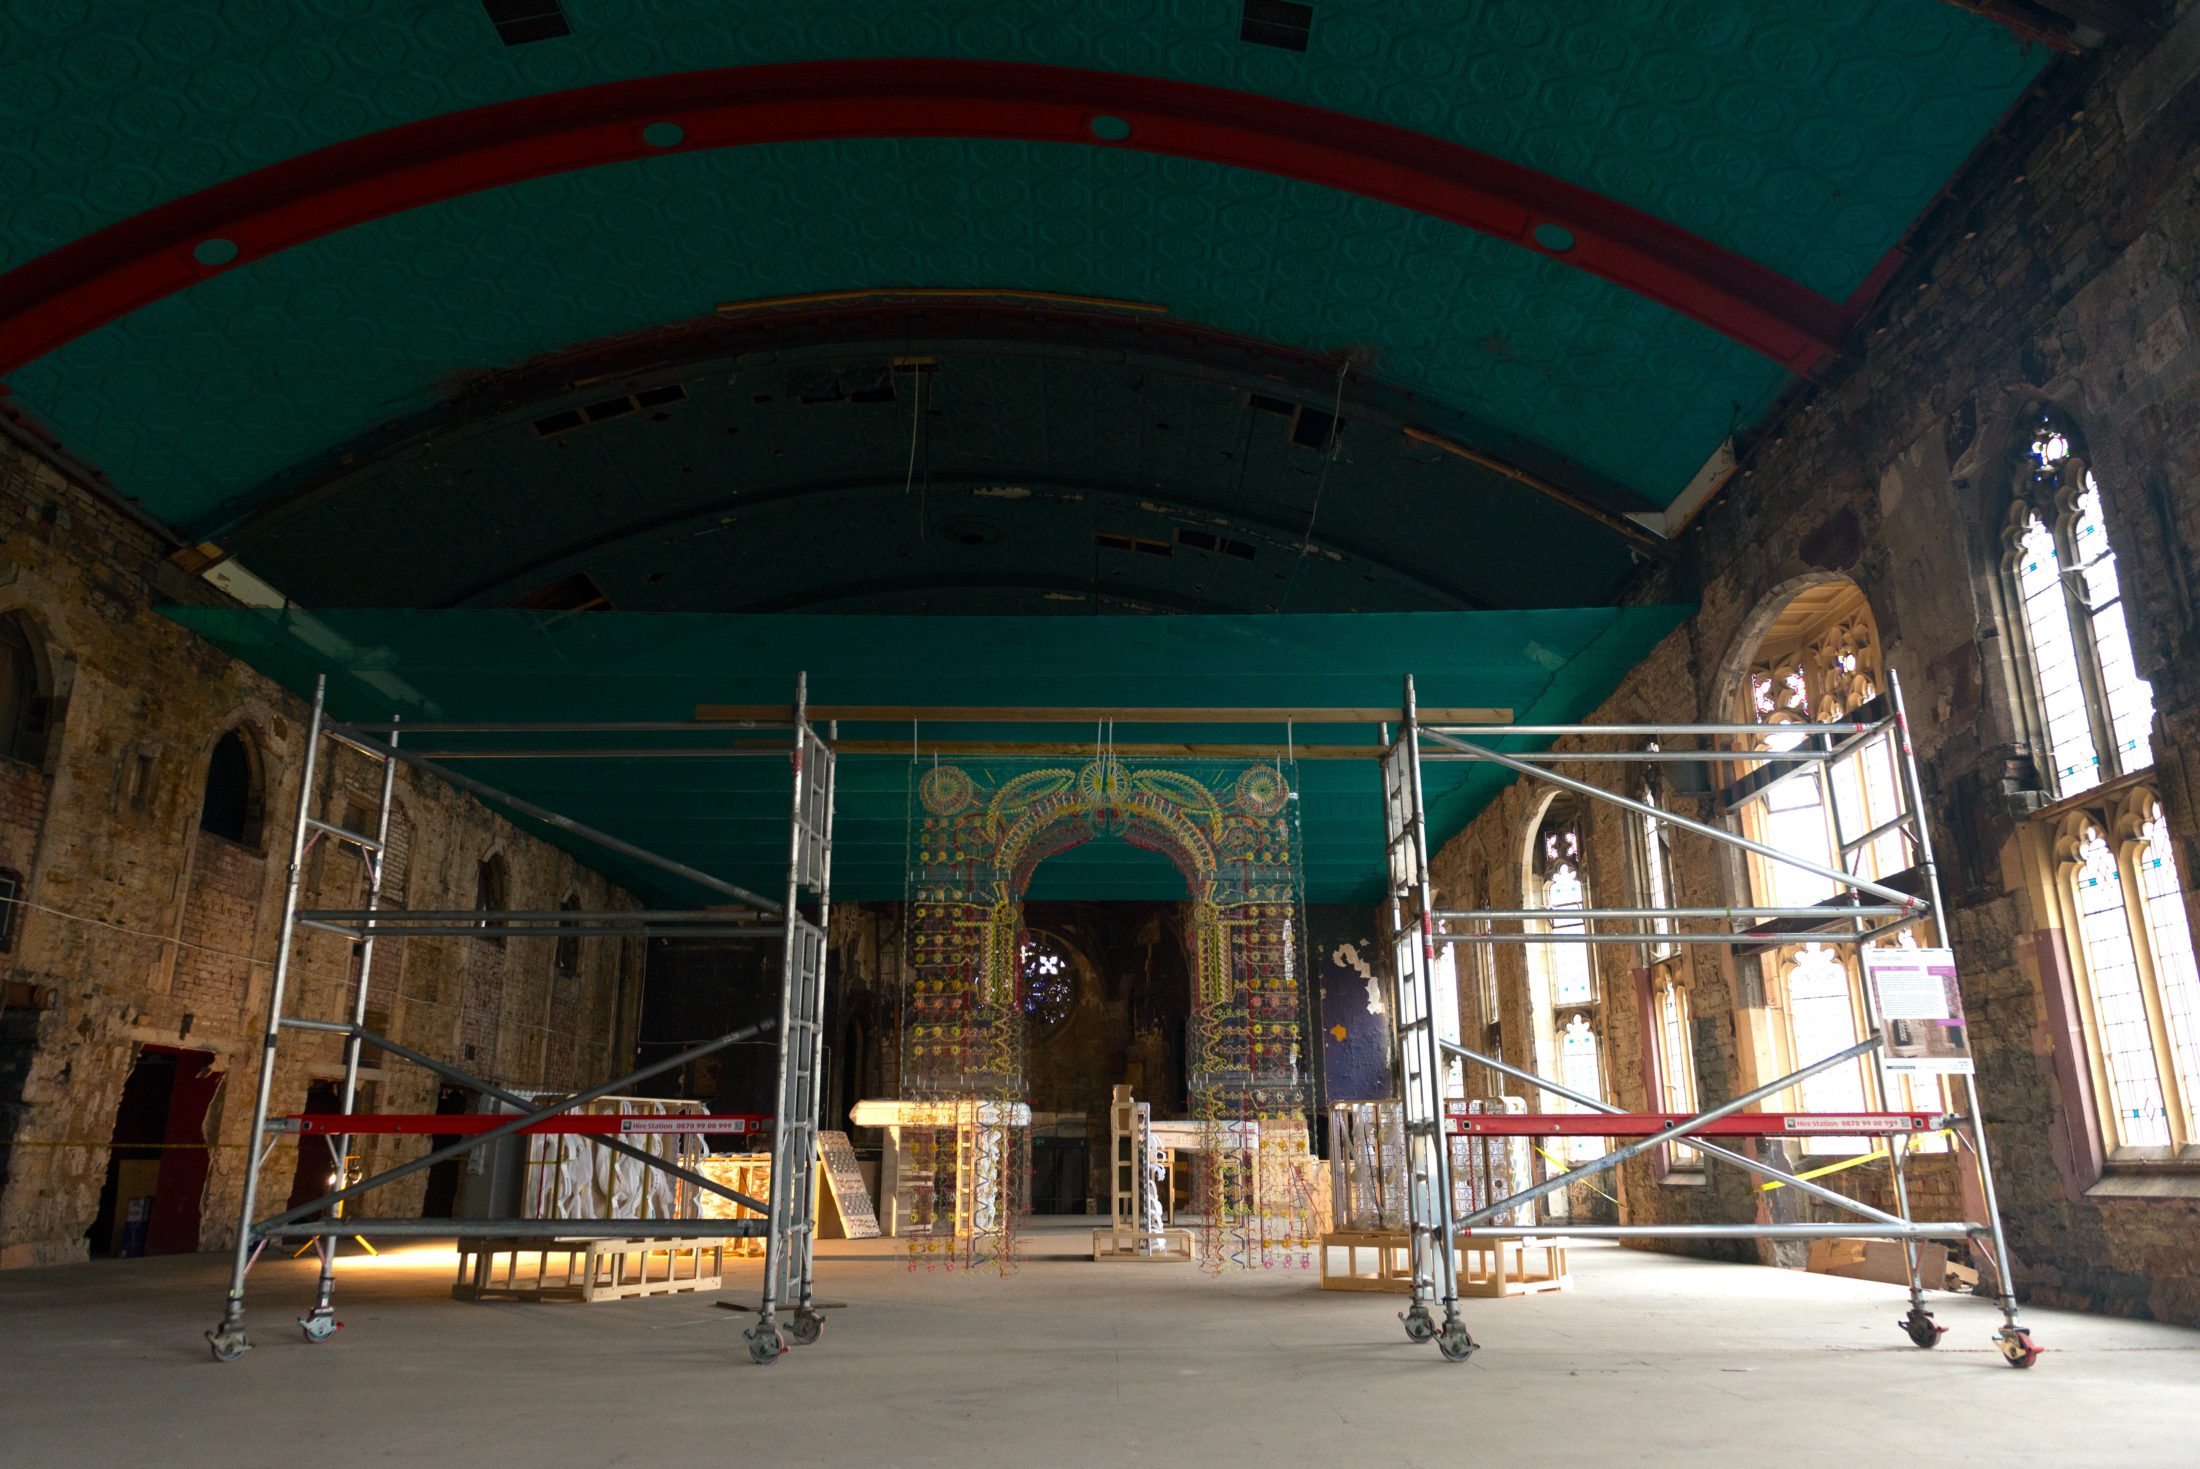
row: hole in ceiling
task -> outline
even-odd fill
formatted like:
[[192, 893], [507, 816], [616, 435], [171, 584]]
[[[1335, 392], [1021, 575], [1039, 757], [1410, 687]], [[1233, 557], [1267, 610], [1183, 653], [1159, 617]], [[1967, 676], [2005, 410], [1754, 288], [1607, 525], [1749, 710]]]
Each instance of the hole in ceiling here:
[[1173, 549], [1168, 543], [1122, 533], [1096, 532], [1094, 536], [1095, 546], [1107, 549], [1166, 558], [1173, 556]]
[[958, 517], [943, 522], [936, 527], [935, 534], [952, 543], [968, 547], [974, 547], [994, 543], [1001, 539], [1002, 531], [991, 522], [973, 517]]
[[1286, 416], [1296, 412], [1297, 405], [1285, 400], [1265, 395], [1248, 392], [1246, 402], [1247, 407], [1256, 410]]
[[1132, 134], [1132, 127], [1123, 117], [1107, 114], [1092, 117], [1088, 123], [1088, 130], [1095, 137], [1103, 141], [1120, 142], [1127, 140]]
[[[624, 397], [604, 400], [575, 409], [566, 410], [533, 420], [537, 436], [550, 437], [581, 426], [627, 415], [641, 409], [662, 408], [685, 401], [687, 396], [681, 384], [668, 384]], [[652, 421], [663, 422], [671, 415], [661, 412], [652, 415]]]
[[898, 398], [890, 370], [882, 365], [836, 370], [819, 370], [788, 377], [786, 384], [788, 392], [802, 406], [815, 406], [838, 404], [893, 404]]
[[642, 131], [643, 140], [654, 148], [673, 148], [685, 140], [685, 131], [679, 124], [668, 121], [658, 121], [645, 126]]
[[1177, 543], [1194, 549], [1248, 561], [1255, 560], [1255, 548], [1250, 544], [1203, 530], [1181, 527], [1175, 532]]
[[210, 238], [200, 242], [192, 251], [193, 258], [201, 265], [215, 267], [227, 265], [237, 258], [239, 250], [235, 243], [225, 238]]
[[570, 24], [558, 0], [482, 0], [482, 8], [505, 46], [510, 47], [572, 35]]
[[1576, 240], [1571, 232], [1562, 225], [1547, 222], [1536, 226], [1532, 232], [1532, 237], [1536, 244], [1546, 250], [1555, 253], [1563, 253], [1572, 249]]
[[1335, 438], [1338, 421], [1334, 415], [1302, 406], [1295, 411], [1290, 430], [1291, 443], [1320, 451], [1330, 448]]
[[611, 610], [612, 604], [608, 594], [584, 571], [578, 571], [525, 593], [505, 604], [509, 609], [553, 612]]
[[1241, 41], [1303, 53], [1308, 50], [1313, 14], [1313, 6], [1288, 0], [1244, 0], [1241, 18]]

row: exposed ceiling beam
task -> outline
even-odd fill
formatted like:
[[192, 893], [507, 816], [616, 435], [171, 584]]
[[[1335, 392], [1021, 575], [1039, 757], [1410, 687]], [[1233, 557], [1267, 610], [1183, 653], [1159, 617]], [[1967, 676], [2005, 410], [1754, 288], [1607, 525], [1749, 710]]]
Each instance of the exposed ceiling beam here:
[[[1335, 707], [1331, 706], [1190, 707], [1136, 706], [1131, 707], [847, 705], [810, 704], [805, 710], [810, 722], [951, 723], [1091, 723], [1108, 720], [1123, 724], [1301, 724], [1316, 726], [1397, 723], [1403, 718], [1400, 706]], [[786, 721], [793, 717], [791, 705], [701, 704], [693, 712], [696, 720], [741, 722]], [[1509, 724], [1514, 712], [1502, 706], [1421, 707], [1417, 714], [1424, 724]]]
[[[566, 545], [485, 580], [448, 599], [451, 607], [498, 605], [538, 584], [574, 570], [591, 559], [626, 553], [648, 543], [677, 536], [696, 523], [732, 514], [836, 495], [876, 492], [901, 495], [900, 481], [866, 475], [736, 492], [613, 527]], [[1159, 502], [1236, 527], [1292, 542], [1309, 541], [1303, 522], [1284, 520], [1183, 492], [1180, 486], [1150, 483], [1135, 485], [1015, 467], [996, 467], [983, 474], [929, 474], [928, 483], [934, 489], [963, 489], [1007, 483], [1058, 487], [1089, 494], [1115, 495], [1134, 502]], [[1494, 602], [1454, 585], [1440, 584], [1397, 563], [1389, 556], [1317, 526], [1310, 543], [1320, 550], [1375, 568], [1461, 610], [1492, 610]], [[1046, 584], [1068, 588], [1059, 576]]]
[[[947, 358], [1020, 356], [1052, 360], [1087, 360], [1102, 351], [1118, 362], [1327, 410], [1335, 397], [1336, 357], [1188, 320], [958, 293], [916, 301], [864, 295], [860, 302], [782, 305], [607, 339], [482, 375], [436, 406], [380, 426], [235, 497], [222, 512], [184, 527], [187, 540], [243, 543], [406, 455], [434, 452], [468, 436], [512, 427], [616, 385], [632, 390], [780, 364], [843, 362], [864, 356], [886, 359], [918, 351]], [[1469, 458], [1525, 484], [1548, 486], [1554, 498], [1608, 514], [1654, 511], [1656, 503], [1572, 464], [1550, 446], [1524, 443], [1418, 391], [1388, 383], [1363, 367], [1349, 375], [1343, 418], [1458, 447]]]

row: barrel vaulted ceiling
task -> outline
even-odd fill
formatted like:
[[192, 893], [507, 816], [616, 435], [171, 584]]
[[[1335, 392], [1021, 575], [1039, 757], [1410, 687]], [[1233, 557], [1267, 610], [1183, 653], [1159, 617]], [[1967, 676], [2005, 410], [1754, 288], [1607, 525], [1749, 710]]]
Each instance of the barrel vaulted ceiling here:
[[624, 610], [917, 612], [1450, 610], [1594, 604], [1615, 597], [1657, 520], [1729, 435], [1835, 352], [1912, 225], [2048, 59], [1990, 22], [1941, 0], [1317, 0], [901, 0], [816, 7], [681, 0], [247, 0], [138, 6], [11, 0], [0, 23], [0, 365], [9, 411], [186, 542], [208, 544], [307, 606], [611, 605]]

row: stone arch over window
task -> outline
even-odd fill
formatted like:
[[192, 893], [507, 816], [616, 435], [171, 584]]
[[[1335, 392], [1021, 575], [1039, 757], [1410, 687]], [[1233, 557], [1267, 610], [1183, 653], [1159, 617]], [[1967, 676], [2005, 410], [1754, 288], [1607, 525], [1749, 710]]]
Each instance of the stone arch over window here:
[[2053, 409], [2036, 409], [2021, 449], [2003, 534], [2002, 579], [2016, 688], [2015, 704], [2043, 783], [2060, 799], [2083, 793], [2105, 780], [2151, 767], [2152, 688], [2136, 669], [2114, 550], [2082, 435], [2073, 421]]
[[257, 733], [249, 724], [239, 724], [226, 731], [215, 741], [207, 760], [198, 829], [256, 851], [263, 849], [266, 776], [264, 756]]
[[43, 770], [52, 747], [57, 708], [52, 664], [42, 629], [25, 611], [0, 612], [0, 756]]
[[[1877, 621], [1860, 586], [1832, 576], [1795, 588], [1761, 617], [1756, 641], [1739, 661], [1730, 716], [1765, 729], [1750, 742], [1758, 751], [1813, 753], [1833, 748], [1825, 738], [1781, 732], [1781, 725], [1871, 720], [1884, 713], [1889, 676]], [[1734, 820], [1743, 835], [1802, 861], [1896, 885], [1915, 881], [1916, 854], [1897, 820], [1906, 811], [1893, 734], [1883, 733], [1833, 759], [1792, 763], [1754, 762], [1736, 769], [1760, 784], [1736, 806]], [[1867, 1012], [1856, 946], [1806, 940], [1764, 948], [1754, 956], [1768, 1024], [1757, 1041], [1756, 1070], [1767, 1077], [1799, 1068], [1862, 1039]], [[1850, 1111], [1878, 1105], [1943, 1109], [1929, 1082], [1902, 1077], [1884, 1099], [1870, 1069], [1858, 1060], [1822, 1071], [1791, 1088], [1785, 1106], [1804, 1111]], [[1792, 864], [1749, 853], [1742, 861], [1748, 903], [1775, 908], [1809, 908], [1836, 900], [1842, 885]], [[1851, 1153], [1869, 1147], [1865, 1139], [1812, 1136], [1802, 1146], [1813, 1153]], [[1931, 942], [1930, 936], [1907, 931], [1899, 941]]]

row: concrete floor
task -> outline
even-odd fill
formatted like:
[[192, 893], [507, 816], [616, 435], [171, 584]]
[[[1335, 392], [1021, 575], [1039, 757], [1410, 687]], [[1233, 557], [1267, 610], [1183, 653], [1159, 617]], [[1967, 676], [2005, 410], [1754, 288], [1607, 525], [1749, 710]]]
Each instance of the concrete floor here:
[[[1988, 1340], [1999, 1319], [1985, 1301], [1947, 1298], [1938, 1313], [1951, 1334], [1930, 1354], [1910, 1347], [1895, 1325], [1900, 1292], [1891, 1286], [1599, 1248], [1576, 1251], [1578, 1288], [1568, 1295], [1469, 1303], [1470, 1328], [1485, 1349], [1462, 1367], [1403, 1340], [1390, 1297], [1322, 1292], [1300, 1271], [1210, 1280], [1183, 1266], [1099, 1265], [1070, 1256], [1084, 1235], [1040, 1223], [1030, 1260], [1011, 1279], [913, 1274], [889, 1242], [828, 1242], [819, 1274], [824, 1298], [851, 1303], [829, 1320], [823, 1341], [765, 1369], [748, 1363], [738, 1338], [746, 1318], [700, 1295], [586, 1306], [454, 1303], [447, 1248], [342, 1262], [338, 1285], [343, 1331], [329, 1345], [307, 1346], [291, 1323], [311, 1292], [308, 1264], [277, 1260], [255, 1270], [249, 1320], [258, 1348], [231, 1365], [213, 1363], [199, 1335], [218, 1315], [224, 1262], [206, 1255], [0, 1274], [0, 1465], [338, 1469], [357, 1464], [587, 1466], [779, 1465], [1154, 1466], [1318, 1465], [1333, 1469], [1484, 1463], [1735, 1464], [2192, 1464], [2200, 1406], [2200, 1332], [2043, 1310], [2027, 1317], [2047, 1355], [2027, 1373], [2005, 1367]], [[753, 1292], [757, 1269], [745, 1265], [724, 1294]]]

